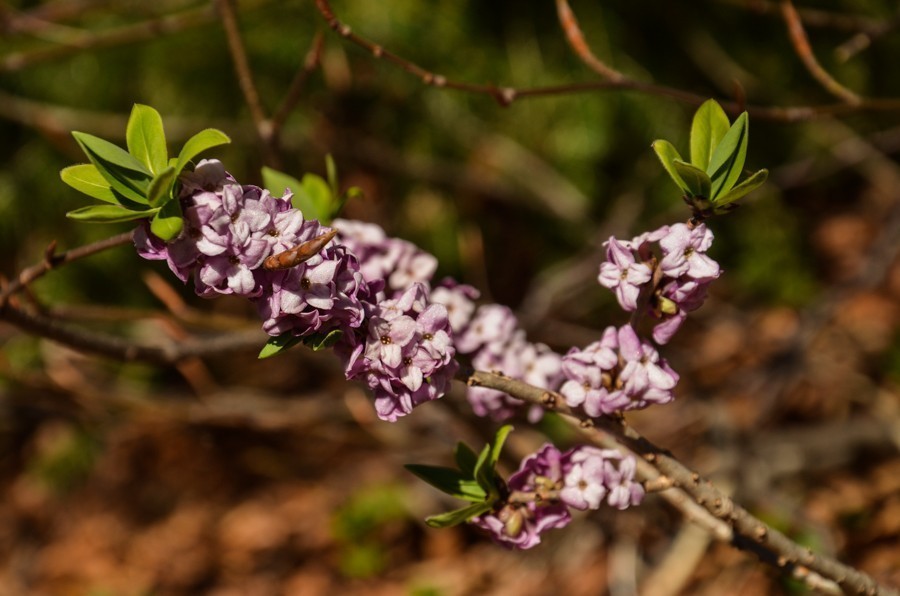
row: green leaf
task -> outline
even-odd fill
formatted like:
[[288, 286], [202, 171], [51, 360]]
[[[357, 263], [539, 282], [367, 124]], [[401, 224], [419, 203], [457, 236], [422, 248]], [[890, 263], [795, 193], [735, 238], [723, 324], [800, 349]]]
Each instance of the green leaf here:
[[290, 190], [295, 196], [301, 187], [301, 182], [297, 179], [289, 175], [274, 169], [267, 167], [262, 168], [263, 183], [266, 189], [268, 189], [273, 196], [282, 196], [286, 189]]
[[147, 196], [150, 206], [155, 207], [160, 206], [168, 202], [171, 197], [170, 191], [175, 180], [175, 167], [169, 166], [161, 170], [153, 179], [148, 187]]
[[326, 166], [326, 177], [331, 190], [332, 196], [337, 197], [339, 194], [337, 167], [331, 154], [326, 154], [325, 158]]
[[91, 205], [68, 212], [65, 216], [71, 219], [88, 223], [111, 223], [129, 221], [146, 218], [150, 217], [157, 213], [156, 209], [141, 211], [137, 211], [125, 208], [119, 205]]
[[674, 160], [673, 166], [688, 188], [688, 192], [692, 196], [708, 198], [710, 194], [711, 184], [709, 176], [702, 170], [692, 165], [679, 160]]
[[314, 351], [318, 351], [329, 348], [336, 344], [343, 335], [343, 330], [335, 329], [325, 333], [316, 333], [304, 338], [302, 343]]
[[710, 164], [707, 170], [712, 182], [712, 194], [708, 198], [715, 200], [718, 196], [727, 192], [734, 186], [741, 174], [745, 163], [748, 140], [748, 116], [745, 111], [736, 120], [717, 146], [710, 159]]
[[130, 154], [147, 167], [152, 174], [158, 174], [166, 167], [168, 158], [165, 137], [161, 115], [152, 107], [140, 104], [134, 104], [126, 129], [126, 142]]
[[191, 160], [202, 152], [214, 147], [230, 143], [230, 138], [222, 132], [216, 129], [204, 129], [190, 138], [184, 145], [179, 153], [175, 167], [175, 174], [177, 178]]
[[98, 200], [113, 204], [118, 204], [119, 200], [116, 195], [112, 190], [109, 183], [100, 173], [94, 165], [90, 164], [80, 164], [67, 167], [60, 171], [61, 180], [71, 187]]
[[170, 241], [176, 237], [181, 232], [183, 225], [183, 215], [179, 201], [170, 201], [162, 206], [159, 211], [153, 218], [150, 226], [151, 232], [159, 238], [166, 242]]
[[674, 166], [675, 160], [683, 161], [677, 150], [670, 142], [663, 140], [656, 140], [651, 145], [658, 157], [664, 168], [679, 188], [685, 193], [689, 193], [688, 187], [683, 179], [679, 175]]
[[291, 332], [286, 332], [276, 336], [270, 337], [269, 339], [258, 355], [258, 359], [263, 359], [273, 356], [302, 342], [302, 338], [296, 336]]
[[505, 425], [497, 430], [492, 447], [489, 461], [492, 469], [495, 469], [502, 451], [503, 446], [509, 434], [512, 432], [513, 428], [511, 425]]
[[729, 129], [730, 125], [729, 119], [722, 108], [715, 100], [709, 99], [700, 106], [693, 117], [690, 139], [690, 147], [691, 163], [705, 172], [709, 166], [712, 154]]
[[471, 478], [456, 469], [445, 467], [411, 464], [406, 464], [405, 468], [432, 486], [445, 493], [459, 499], [482, 503], [487, 497], [487, 492], [483, 489]]
[[761, 169], [727, 192], [717, 198], [714, 202], [714, 206], [718, 207], [730, 204], [751, 192], [760, 186], [766, 181], [768, 174], [768, 170]]
[[467, 477], [474, 478], [475, 476], [475, 468], [478, 456], [467, 444], [460, 442], [457, 445], [455, 452], [455, 461], [460, 469]]
[[147, 205], [146, 192], [152, 175], [145, 167], [126, 151], [109, 142], [89, 134], [74, 131], [72, 134], [91, 162], [112, 188], [129, 199]]
[[316, 174], [306, 173], [301, 181], [301, 185], [294, 197], [293, 202], [294, 206], [302, 211], [306, 219], [315, 219], [326, 225], [330, 224], [333, 198], [331, 189], [326, 181]]
[[464, 523], [473, 518], [488, 512], [493, 508], [493, 503], [478, 503], [453, 511], [428, 517], [425, 521], [428, 526], [435, 528], [445, 528], [450, 527]]

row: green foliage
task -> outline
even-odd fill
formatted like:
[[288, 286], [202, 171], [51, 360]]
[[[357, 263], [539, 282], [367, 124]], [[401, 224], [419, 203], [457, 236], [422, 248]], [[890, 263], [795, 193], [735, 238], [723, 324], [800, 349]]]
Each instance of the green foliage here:
[[332, 522], [332, 530], [335, 537], [341, 544], [341, 557], [340, 566], [343, 573], [351, 577], [369, 577], [382, 571], [389, 562], [379, 536], [383, 528], [408, 516], [404, 503], [404, 494], [402, 489], [393, 485], [382, 485], [372, 487], [356, 492], [351, 500], [338, 510]]
[[734, 208], [733, 203], [764, 183], [768, 174], [766, 169], [759, 170], [735, 186], [743, 172], [747, 150], [749, 131], [748, 115], [745, 111], [731, 125], [720, 105], [711, 99], [703, 103], [695, 114], [692, 122], [690, 143], [691, 163], [685, 162], [672, 144], [664, 140], [653, 141], [652, 147], [663, 166], [672, 179], [685, 195], [685, 199], [697, 215], [703, 217], [726, 212]]
[[491, 510], [506, 490], [505, 483], [495, 470], [506, 438], [513, 429], [511, 425], [505, 425], [498, 430], [492, 443], [487, 444], [478, 455], [465, 444], [459, 443], [456, 448], [455, 459], [459, 469], [444, 467], [413, 464], [405, 465], [406, 469], [444, 493], [472, 504], [465, 507], [426, 518], [426, 523], [430, 526], [438, 528], [448, 527], [460, 524]]
[[329, 225], [334, 218], [339, 214], [347, 200], [361, 195], [361, 190], [354, 186], [341, 193], [339, 189], [337, 169], [333, 159], [328, 155], [326, 159], [327, 180], [313, 173], [306, 173], [301, 180], [268, 167], [262, 167], [262, 173], [264, 185], [273, 195], [281, 195], [285, 189], [289, 189], [293, 195], [292, 206], [301, 211], [306, 219], [314, 219], [325, 225]]
[[299, 337], [290, 332], [286, 332], [277, 336], [274, 336], [269, 339], [258, 355], [258, 359], [268, 358], [284, 351], [296, 345], [301, 344], [305, 345], [314, 351], [318, 351], [329, 348], [336, 344], [343, 334], [341, 330], [336, 329], [326, 332], [318, 333], [303, 337]]
[[110, 205], [84, 207], [66, 213], [68, 218], [91, 223], [109, 223], [151, 218], [151, 232], [168, 242], [179, 234], [183, 225], [181, 209], [176, 199], [178, 192], [177, 178], [189, 162], [204, 151], [231, 141], [225, 134], [215, 129], [206, 129], [187, 140], [176, 160], [169, 161], [162, 119], [158, 112], [149, 106], [137, 104], [133, 107], [126, 129], [127, 151], [110, 142], [86, 133], [73, 131], [73, 135], [91, 163], [65, 167], [60, 173], [61, 179], [72, 188]]

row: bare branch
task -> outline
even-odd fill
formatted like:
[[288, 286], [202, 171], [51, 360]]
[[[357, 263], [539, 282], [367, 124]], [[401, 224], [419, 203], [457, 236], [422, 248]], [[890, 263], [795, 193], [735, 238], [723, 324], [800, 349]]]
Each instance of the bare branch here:
[[55, 254], [56, 245], [54, 241], [47, 249], [43, 261], [24, 270], [7, 286], [0, 291], [0, 310], [5, 305], [10, 296], [26, 287], [32, 282], [45, 274], [51, 269], [82, 258], [131, 242], [133, 237], [133, 230], [124, 233], [58, 254]]
[[299, 101], [306, 83], [311, 73], [319, 67], [323, 42], [323, 37], [321, 33], [317, 32], [301, 66], [294, 77], [284, 98], [271, 120], [271, 133], [274, 139], [278, 137], [289, 116]]
[[[350, 42], [364, 49], [376, 58], [385, 60], [416, 76], [426, 85], [490, 96], [502, 106], [509, 106], [516, 100], [531, 97], [555, 96], [588, 92], [617, 91], [632, 91], [674, 99], [685, 104], [698, 106], [709, 98], [705, 96], [672, 87], [625, 78], [616, 81], [608, 80], [525, 88], [473, 83], [453, 80], [434, 73], [352, 32], [351, 28], [336, 17], [328, 0], [315, 0], [317, 7], [332, 29]], [[863, 99], [856, 103], [846, 102], [807, 106], [772, 106], [744, 105], [739, 101], [717, 100], [728, 113], [737, 114], [745, 110], [753, 117], [758, 119], [785, 122], [795, 122], [835, 116], [844, 116], [862, 111], [900, 111], [900, 98], [884, 98], [880, 99]]]
[[569, 5], [567, 0], [557, 0], [556, 4], [558, 17], [569, 44], [582, 61], [601, 76], [611, 81], [618, 82], [625, 78], [623, 74], [606, 64], [594, 55], [586, 41], [576, 18]]
[[789, 36], [796, 53], [812, 76], [831, 94], [849, 104], [860, 105], [863, 101], [861, 97], [837, 81], [821, 66], [813, 53], [799, 15], [791, 0], [781, 0], [781, 8], [783, 17], [788, 28]]

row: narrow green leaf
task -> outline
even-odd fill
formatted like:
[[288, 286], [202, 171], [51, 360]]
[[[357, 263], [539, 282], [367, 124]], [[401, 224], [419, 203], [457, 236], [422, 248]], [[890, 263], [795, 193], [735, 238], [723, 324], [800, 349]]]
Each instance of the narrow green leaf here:
[[266, 189], [268, 189], [273, 196], [282, 196], [286, 188], [296, 196], [302, 185], [299, 180], [289, 175], [274, 169], [267, 167], [263, 167], [262, 170], [263, 183]]
[[126, 140], [129, 153], [148, 168], [152, 174], [158, 174], [166, 167], [168, 158], [165, 137], [161, 115], [152, 107], [140, 104], [134, 104], [126, 129]]
[[761, 169], [730, 190], [716, 199], [713, 203], [715, 207], [719, 207], [730, 204], [746, 195], [759, 187], [766, 181], [768, 174], [768, 170]]
[[171, 197], [171, 192], [172, 186], [175, 180], [175, 168], [171, 166], [167, 166], [158, 173], [153, 179], [148, 187], [147, 196], [150, 206], [155, 207], [160, 206], [168, 202]]
[[[474, 477], [485, 491], [489, 493], [493, 491], [493, 472], [488, 464], [491, 451], [490, 445], [488, 443], [479, 454], [474, 469]], [[487, 464], [488, 471], [484, 471]]]
[[690, 196], [709, 198], [711, 185], [710, 177], [702, 170], [692, 165], [679, 160], [674, 160], [673, 166], [687, 186]]
[[664, 168], [679, 188], [685, 193], [689, 193], [689, 189], [684, 180], [680, 177], [673, 164], [675, 160], [683, 161], [677, 150], [671, 143], [665, 140], [657, 140], [652, 143], [652, 147], [658, 157]]
[[109, 142], [89, 134], [74, 131], [72, 134], [91, 162], [112, 188], [129, 199], [147, 205], [146, 192], [152, 175], [145, 167], [126, 151]]
[[302, 342], [302, 338], [296, 336], [291, 332], [287, 332], [276, 336], [270, 337], [269, 339], [258, 355], [258, 359], [268, 358]]
[[339, 194], [337, 167], [335, 162], [331, 154], [326, 154], [325, 158], [326, 164], [326, 177], [333, 196], [337, 197]]
[[191, 160], [202, 152], [214, 147], [230, 143], [230, 138], [222, 132], [216, 129], [204, 129], [190, 138], [184, 145], [179, 153], [175, 168], [175, 174], [177, 178]]
[[477, 503], [460, 509], [428, 517], [425, 521], [428, 526], [435, 528], [445, 528], [450, 527], [464, 523], [471, 519], [488, 512], [493, 508], [493, 503]]
[[715, 100], [709, 99], [700, 106], [693, 117], [690, 139], [690, 147], [691, 163], [705, 172], [709, 166], [711, 157], [715, 149], [729, 129], [730, 125], [729, 119], [722, 108]]
[[156, 209], [141, 211], [136, 211], [128, 209], [119, 205], [91, 205], [74, 210], [67, 213], [66, 217], [79, 221], [89, 223], [112, 223], [130, 221], [147, 218], [152, 216], [157, 213]]
[[161, 207], [159, 212], [152, 218], [150, 227], [152, 233], [162, 240], [167, 242], [172, 240], [181, 232], [183, 225], [183, 215], [179, 201], [170, 201]]
[[509, 425], [505, 425], [497, 430], [492, 447], [489, 461], [492, 469], [495, 469], [502, 451], [503, 446], [508, 436], [513, 431], [513, 426]]
[[112, 190], [108, 181], [104, 178], [93, 164], [79, 164], [64, 168], [60, 173], [61, 180], [73, 188], [96, 199], [113, 204], [118, 204], [119, 200]]
[[748, 116], [745, 111], [736, 120], [717, 146], [710, 159], [710, 164], [707, 170], [712, 182], [711, 194], [708, 198], [715, 200], [718, 196], [727, 192], [734, 186], [741, 174], [745, 163], [748, 140]]
[[446, 467], [410, 464], [406, 464], [405, 468], [427, 483], [441, 491], [456, 498], [477, 502], [484, 502], [488, 494], [472, 479], [456, 469]]
[[468, 478], [475, 478], [475, 467], [477, 462], [478, 456], [466, 443], [458, 442], [455, 452], [455, 461], [460, 469]]
[[343, 330], [335, 329], [325, 333], [317, 333], [307, 337], [303, 338], [303, 343], [308, 347], [314, 351], [320, 351], [331, 347], [339, 341], [343, 334]]

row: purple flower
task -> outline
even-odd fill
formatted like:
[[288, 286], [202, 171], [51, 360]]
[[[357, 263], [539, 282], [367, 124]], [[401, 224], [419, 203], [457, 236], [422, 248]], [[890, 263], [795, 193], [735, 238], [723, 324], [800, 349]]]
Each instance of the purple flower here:
[[685, 224], [678, 223], [670, 227], [668, 234], [659, 241], [664, 255], [660, 266], [665, 275], [671, 278], [686, 276], [695, 280], [705, 280], [717, 278], [719, 274], [719, 265], [705, 254], [713, 240], [713, 233], [703, 224], [698, 224], [692, 229]]
[[339, 350], [345, 359], [347, 378], [362, 378], [374, 392], [376, 412], [381, 419], [393, 421], [408, 414], [419, 404], [439, 398], [447, 391], [458, 366], [454, 358], [455, 354], [447, 311], [443, 305], [427, 303], [427, 289], [424, 283], [415, 283], [396, 298], [372, 305], [372, 312], [368, 320], [368, 333], [363, 344], [354, 346], [347, 344]]
[[562, 371], [566, 379], [560, 390], [570, 407], [583, 409], [588, 416], [594, 417], [628, 410], [644, 408], [653, 403], [667, 403], [674, 398], [673, 390], [679, 378], [651, 345], [640, 340], [632, 327], [627, 325], [617, 329], [611, 326], [605, 330], [600, 341], [589, 345], [584, 349], [573, 348], [563, 359]]
[[430, 281], [437, 267], [437, 259], [409, 242], [400, 239], [388, 237], [380, 227], [374, 224], [336, 218], [332, 223], [339, 232], [340, 242], [346, 245], [359, 259], [363, 276], [368, 283], [384, 283], [388, 299], [404, 291], [415, 283]]
[[615, 291], [618, 302], [626, 312], [632, 312], [637, 309], [637, 300], [643, 285], [651, 280], [652, 274], [650, 267], [645, 263], [637, 262], [628, 244], [620, 242], [611, 236], [607, 243], [607, 261], [601, 264], [598, 280], [600, 284]]

